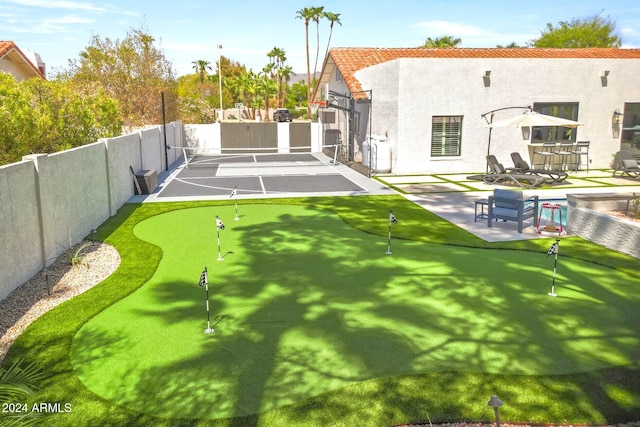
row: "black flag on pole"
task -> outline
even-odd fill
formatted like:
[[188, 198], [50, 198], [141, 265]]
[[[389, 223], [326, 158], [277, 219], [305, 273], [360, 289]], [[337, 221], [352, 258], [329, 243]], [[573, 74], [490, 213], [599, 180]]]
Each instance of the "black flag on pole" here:
[[208, 283], [207, 271], [206, 267], [201, 274], [199, 282], [199, 286], [201, 287]]
[[547, 256], [555, 254], [559, 253], [558, 252], [558, 243], [557, 241], [552, 244], [552, 245], [549, 249], [547, 253]]
[[236, 196], [237, 194], [237, 193], [235, 186], [231, 193], [229, 197], [232, 198]]
[[391, 223], [397, 224], [397, 222], [398, 222], [396, 217], [395, 216], [391, 210], [390, 212], [389, 219]]

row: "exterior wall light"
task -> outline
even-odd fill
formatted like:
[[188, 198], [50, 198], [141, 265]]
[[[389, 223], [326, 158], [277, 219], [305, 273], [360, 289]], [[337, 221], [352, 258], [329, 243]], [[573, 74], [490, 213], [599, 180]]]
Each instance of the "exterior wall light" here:
[[620, 109], [616, 109], [613, 113], [612, 119], [612, 123], [618, 125], [622, 124], [623, 120], [623, 114], [618, 110]]
[[490, 87], [490, 81], [491, 71], [492, 70], [488, 69], [486, 70], [485, 70], [482, 76], [485, 88], [486, 87]]

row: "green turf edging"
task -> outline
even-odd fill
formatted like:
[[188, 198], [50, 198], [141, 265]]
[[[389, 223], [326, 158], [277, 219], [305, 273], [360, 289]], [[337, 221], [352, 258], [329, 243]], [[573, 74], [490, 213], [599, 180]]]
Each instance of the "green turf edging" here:
[[[116, 273], [95, 288], [71, 300], [40, 318], [18, 340], [3, 364], [21, 356], [40, 364], [49, 375], [41, 393], [36, 396], [36, 401], [73, 403], [73, 412], [56, 416], [56, 422], [63, 425], [356, 425], [364, 419], [375, 425], [391, 425], [406, 422], [425, 421], [427, 416], [434, 422], [464, 419], [487, 420], [492, 415], [485, 402], [490, 395], [496, 393], [508, 404], [501, 411], [504, 420], [531, 422], [611, 423], [640, 419], [638, 370], [632, 367], [608, 369], [602, 371], [570, 376], [522, 377], [463, 373], [435, 373], [380, 379], [351, 386], [257, 416], [211, 422], [192, 420], [163, 420], [130, 411], [103, 400], [86, 389], [75, 376], [68, 355], [70, 343], [79, 328], [98, 313], [142, 286], [155, 271], [161, 256], [158, 248], [136, 238], [132, 229], [142, 220], [171, 210], [219, 204], [219, 202], [126, 205], [99, 229], [98, 237], [115, 246], [124, 260]], [[301, 204], [334, 211], [351, 226], [382, 236], [386, 235], [388, 210], [393, 209], [400, 222], [394, 229], [394, 238], [476, 247], [515, 249], [537, 252], [546, 251], [550, 238], [534, 242], [505, 242], [498, 245], [484, 242], [398, 196], [292, 199], [280, 199], [250, 203]], [[563, 255], [592, 260], [622, 270], [634, 271], [637, 261], [577, 238], [563, 239]]]

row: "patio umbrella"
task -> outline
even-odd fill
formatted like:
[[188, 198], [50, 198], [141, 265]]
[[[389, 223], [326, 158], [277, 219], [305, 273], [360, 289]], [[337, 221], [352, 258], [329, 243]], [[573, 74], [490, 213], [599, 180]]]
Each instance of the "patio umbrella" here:
[[485, 127], [489, 128], [489, 138], [487, 152], [487, 156], [490, 154], [491, 132], [495, 127], [523, 127], [546, 126], [559, 126], [573, 128], [584, 124], [575, 121], [547, 115], [541, 114], [537, 112], [529, 110], [519, 115], [487, 124]]
[[583, 124], [575, 121], [547, 115], [541, 114], [534, 111], [528, 111], [523, 114], [505, 119], [484, 126], [489, 128], [502, 127], [520, 127], [543, 126], [560, 126], [574, 128]]

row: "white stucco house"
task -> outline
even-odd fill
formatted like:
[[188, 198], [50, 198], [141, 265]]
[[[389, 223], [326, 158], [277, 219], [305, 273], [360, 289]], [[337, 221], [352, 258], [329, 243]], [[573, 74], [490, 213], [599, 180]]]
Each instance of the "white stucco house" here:
[[325, 144], [338, 143], [349, 161], [362, 161], [362, 150], [367, 151], [369, 134], [388, 139], [391, 172], [397, 174], [450, 173], [480, 172], [485, 170], [489, 139], [487, 124], [522, 113], [528, 105], [535, 111], [584, 123], [576, 128], [496, 128], [492, 129], [490, 151], [506, 166], [511, 166], [510, 153], [518, 151], [531, 163], [531, 153], [545, 141], [590, 141], [589, 164], [591, 168], [609, 168], [614, 153], [621, 149], [629, 149], [640, 154], [640, 49], [593, 48], [577, 49], [496, 48], [332, 48], [325, 59], [313, 102], [319, 106], [319, 118], [323, 125]]
[[17, 81], [22, 81], [33, 77], [45, 79], [45, 64], [37, 53], [22, 50], [12, 41], [8, 41], [0, 40], [0, 72], [5, 72], [14, 76]]

